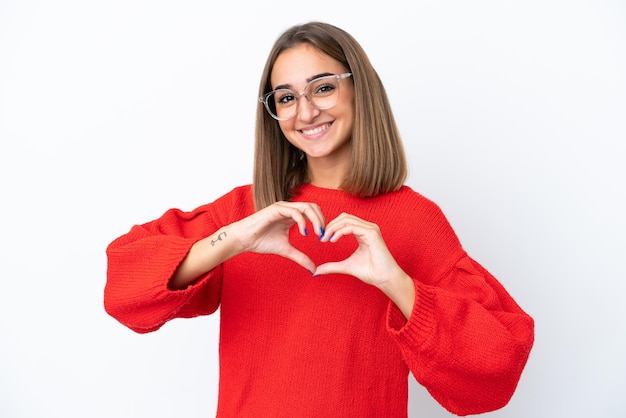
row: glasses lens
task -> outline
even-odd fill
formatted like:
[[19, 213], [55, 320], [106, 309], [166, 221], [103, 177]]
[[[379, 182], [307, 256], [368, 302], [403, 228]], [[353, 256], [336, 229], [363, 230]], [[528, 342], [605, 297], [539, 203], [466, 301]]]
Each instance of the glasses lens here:
[[[321, 110], [332, 108], [337, 102], [339, 94], [339, 88], [340, 76], [332, 75], [315, 79], [308, 83], [304, 91], [304, 96], [317, 108]], [[264, 104], [269, 113], [275, 118], [279, 120], [286, 120], [291, 118], [297, 113], [297, 102], [301, 96], [290, 89], [278, 89], [265, 96]]]
[[274, 91], [268, 95], [266, 101], [265, 100], [267, 110], [271, 113], [271, 115], [280, 120], [290, 119], [295, 113], [297, 108], [296, 104], [297, 100], [297, 96], [293, 91], [286, 89], [280, 89]]
[[339, 93], [339, 80], [337, 76], [326, 76], [311, 81], [307, 86], [306, 93], [313, 105], [322, 110], [331, 108], [336, 104]]

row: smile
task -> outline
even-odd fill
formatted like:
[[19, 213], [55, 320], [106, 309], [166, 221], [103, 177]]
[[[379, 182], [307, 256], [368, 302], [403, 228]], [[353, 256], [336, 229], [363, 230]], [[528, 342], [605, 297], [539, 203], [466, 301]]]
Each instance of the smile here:
[[299, 131], [305, 135], [310, 136], [317, 135], [323, 132], [328, 129], [331, 125], [333, 123], [328, 123], [321, 125], [311, 129], [305, 129]]

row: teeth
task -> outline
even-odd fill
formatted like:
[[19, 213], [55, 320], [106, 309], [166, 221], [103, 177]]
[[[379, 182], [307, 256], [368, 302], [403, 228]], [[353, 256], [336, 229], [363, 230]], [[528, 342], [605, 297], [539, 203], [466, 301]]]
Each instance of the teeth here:
[[306, 135], [314, 135], [319, 133], [327, 129], [329, 125], [330, 124], [326, 124], [316, 128], [308, 130], [302, 130], [302, 132]]

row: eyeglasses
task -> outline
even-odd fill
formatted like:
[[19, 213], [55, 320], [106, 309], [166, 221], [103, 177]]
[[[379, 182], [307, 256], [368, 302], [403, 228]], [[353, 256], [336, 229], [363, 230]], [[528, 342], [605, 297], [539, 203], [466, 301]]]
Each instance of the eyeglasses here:
[[330, 75], [317, 78], [309, 82], [304, 89], [299, 93], [293, 90], [285, 88], [277, 89], [266, 94], [259, 98], [259, 101], [264, 104], [267, 111], [273, 118], [280, 121], [290, 119], [296, 115], [297, 111], [297, 101], [303, 96], [314, 106], [320, 110], [324, 110], [332, 108], [337, 102], [339, 95], [339, 85], [341, 80], [346, 78], [352, 76], [352, 73], [345, 73], [337, 75]]

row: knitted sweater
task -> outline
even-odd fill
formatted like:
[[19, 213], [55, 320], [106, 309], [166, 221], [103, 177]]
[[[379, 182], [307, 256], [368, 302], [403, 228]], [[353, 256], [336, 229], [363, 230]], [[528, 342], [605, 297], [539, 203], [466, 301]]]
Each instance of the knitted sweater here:
[[[438, 206], [408, 187], [375, 198], [359, 199], [343, 192], [304, 185], [293, 200], [318, 203], [328, 222], [344, 211], [377, 224], [388, 247], [402, 269], [415, 280], [416, 298], [409, 321], [381, 291], [351, 276], [337, 274], [316, 276], [293, 262], [280, 256], [244, 253], [227, 260], [184, 290], [168, 290], [168, 281], [193, 244], [225, 225], [254, 213], [251, 186], [238, 187], [215, 201], [187, 213], [173, 208], [155, 221], [134, 227], [107, 247], [108, 269], [104, 297], [106, 312], [139, 334], [154, 331], [173, 318], [211, 314], [220, 308], [219, 375], [218, 417], [407, 417], [408, 372], [445, 408], [458, 415], [476, 414], [503, 407], [513, 394], [534, 341], [534, 323], [493, 276], [467, 254]], [[357, 248], [355, 237], [345, 236], [335, 243], [321, 243], [315, 235], [301, 236], [294, 226], [289, 233], [293, 245], [308, 255], [316, 265], [346, 258]]]

